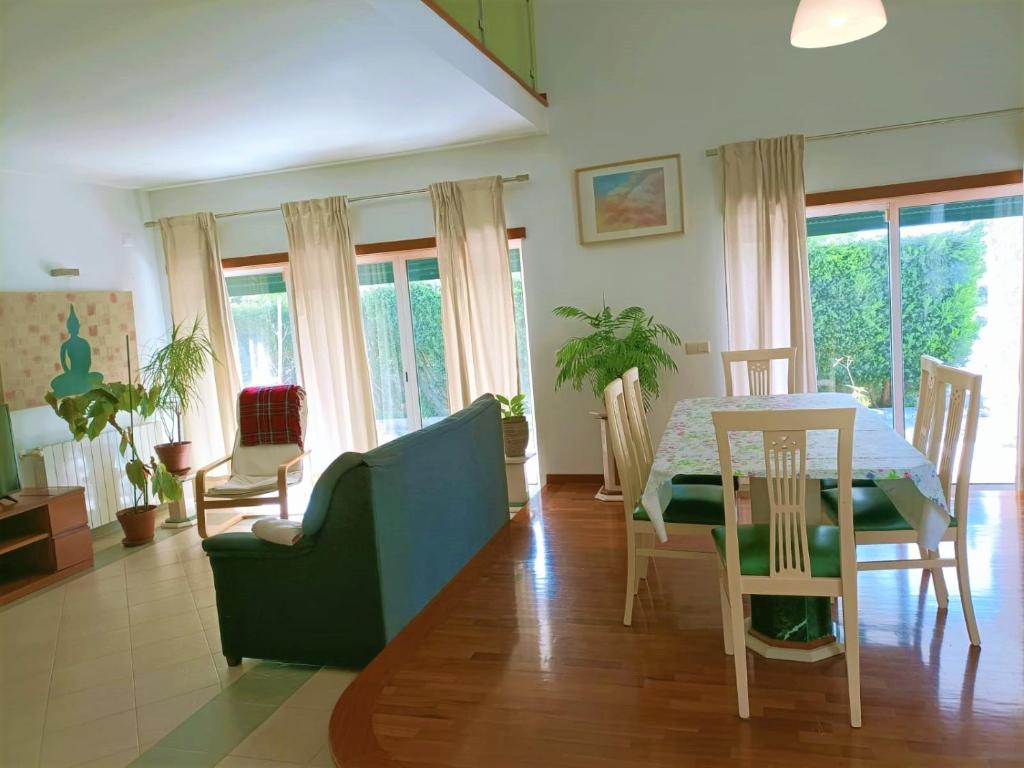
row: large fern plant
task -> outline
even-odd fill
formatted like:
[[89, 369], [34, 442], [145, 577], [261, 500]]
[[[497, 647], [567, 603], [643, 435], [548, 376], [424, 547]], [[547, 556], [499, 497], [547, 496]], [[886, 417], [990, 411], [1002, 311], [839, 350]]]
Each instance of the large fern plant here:
[[664, 346], [679, 346], [681, 342], [677, 334], [664, 324], [658, 323], [640, 307], [629, 307], [616, 314], [606, 305], [597, 314], [591, 315], [576, 307], [560, 306], [552, 311], [558, 317], [582, 320], [594, 331], [589, 335], [570, 338], [558, 351], [556, 357], [557, 368], [556, 389], [567, 383], [578, 392], [589, 386], [597, 398], [602, 398], [604, 388], [613, 380], [632, 367], [637, 366], [645, 404], [648, 409], [660, 392], [658, 376], [661, 371], [678, 371], [676, 364]]
[[200, 318], [197, 315], [190, 327], [183, 322], [173, 326], [167, 343], [151, 355], [148, 364], [142, 368], [143, 379], [147, 386], [154, 387], [159, 394], [155, 407], [170, 420], [174, 428], [167, 429], [168, 437], [176, 441], [183, 440], [183, 416], [200, 397], [199, 390], [200, 383], [209, 365], [218, 362], [210, 340]]

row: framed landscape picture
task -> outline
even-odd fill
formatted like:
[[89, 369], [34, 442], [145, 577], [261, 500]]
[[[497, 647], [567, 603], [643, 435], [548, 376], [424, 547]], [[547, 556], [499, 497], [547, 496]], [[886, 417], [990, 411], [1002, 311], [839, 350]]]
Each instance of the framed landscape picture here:
[[584, 244], [656, 235], [683, 233], [683, 199], [680, 155], [676, 154], [577, 169], [575, 173], [575, 189], [579, 242]]

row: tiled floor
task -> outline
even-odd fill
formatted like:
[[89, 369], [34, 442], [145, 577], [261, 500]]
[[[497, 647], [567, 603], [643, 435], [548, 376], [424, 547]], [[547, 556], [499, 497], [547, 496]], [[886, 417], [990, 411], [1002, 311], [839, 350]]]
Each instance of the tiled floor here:
[[269, 768], [274, 765], [331, 764], [326, 748], [328, 718], [332, 707], [353, 673], [244, 661], [240, 667], [228, 668], [221, 653], [212, 576], [194, 527], [120, 559], [100, 557], [94, 571], [0, 611], [0, 766], [11, 768], [117, 767], [127, 765], [144, 753], [139, 765], [197, 765]]

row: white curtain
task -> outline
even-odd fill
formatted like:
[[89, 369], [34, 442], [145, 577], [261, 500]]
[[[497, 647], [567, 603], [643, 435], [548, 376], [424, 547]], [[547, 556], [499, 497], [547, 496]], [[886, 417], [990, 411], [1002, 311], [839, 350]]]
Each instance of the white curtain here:
[[[727, 298], [730, 344], [732, 349], [741, 349], [795, 346], [797, 350], [796, 388], [798, 392], [816, 392], [815, 352], [812, 328], [807, 251], [803, 154], [804, 140], [802, 136], [790, 136], [724, 145], [720, 149], [724, 186], [724, 236]], [[786, 380], [780, 365], [775, 384], [775, 391], [785, 391]]]
[[281, 206], [288, 234], [290, 274], [295, 305], [296, 331], [303, 382], [308, 394], [308, 446], [312, 451], [312, 465], [319, 472], [344, 451], [366, 451], [378, 445], [369, 370], [363, 334], [355, 253], [350, 233], [348, 203], [343, 196], [289, 203]]
[[199, 384], [199, 402], [197, 407], [185, 414], [184, 420], [187, 438], [193, 443], [193, 466], [199, 467], [226, 455], [233, 445], [236, 427], [236, 401], [240, 389], [236, 347], [214, 216], [209, 212], [159, 219], [165, 258], [173, 323], [190, 325], [197, 316], [204, 319], [213, 350], [219, 362], [211, 366]]
[[442, 299], [442, 316], [450, 407], [453, 412], [469, 405], [472, 400], [486, 393], [512, 395], [518, 392], [518, 364], [511, 279], [501, 177], [431, 184], [430, 191], [433, 206]]

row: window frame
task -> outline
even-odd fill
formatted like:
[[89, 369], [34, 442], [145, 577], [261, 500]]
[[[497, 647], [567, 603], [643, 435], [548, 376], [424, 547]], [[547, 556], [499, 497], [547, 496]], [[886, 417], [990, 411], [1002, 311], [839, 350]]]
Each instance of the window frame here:
[[[357, 265], [392, 262], [394, 271], [403, 372], [405, 383], [406, 413], [412, 431], [422, 428], [422, 417], [419, 400], [419, 385], [415, 375], [414, 340], [407, 267], [407, 261], [425, 258], [437, 258], [436, 238], [430, 237], [359, 244], [354, 247]], [[283, 272], [296, 347], [297, 377], [302, 384], [302, 359], [298, 327], [295, 320], [295, 306], [289, 269], [289, 252], [277, 252], [225, 258], [221, 261], [225, 278], [237, 275]], [[505, 231], [509, 250], [516, 248], [520, 251], [520, 271], [525, 287], [526, 271], [523, 254], [527, 231], [525, 227], [510, 227]], [[524, 323], [526, 328], [527, 346], [526, 355], [529, 362], [529, 323], [524, 307]], [[532, 368], [527, 373], [532, 390]], [[531, 440], [535, 440], [536, 428], [531, 430]], [[528, 418], [534, 417], [532, 402]]]
[[357, 265], [368, 264], [391, 263], [393, 268], [395, 290], [403, 371], [406, 413], [411, 432], [422, 428], [422, 417], [419, 399], [419, 383], [416, 376], [412, 315], [407, 268], [407, 261], [428, 258], [437, 258], [436, 248], [420, 248], [397, 251], [388, 251], [357, 256]]
[[[222, 269], [224, 277], [224, 287], [227, 292], [227, 279], [231, 277], [281, 273], [285, 288], [285, 293], [288, 299], [288, 313], [291, 324], [295, 358], [296, 384], [304, 387], [304, 380], [301, 361], [300, 346], [293, 296], [293, 289], [288, 260], [247, 266], [229, 266], [226, 260], [222, 260]], [[230, 306], [230, 296], [228, 296], [228, 304], [229, 318], [232, 325], [232, 333], [235, 339], [235, 351], [236, 359], [240, 360], [239, 341], [233, 313]], [[241, 378], [241, 369], [238, 376]]]
[[[890, 314], [893, 416], [893, 429], [899, 434], [905, 434], [905, 413], [906, 409], [904, 379], [903, 322], [903, 303], [901, 277], [900, 211], [903, 209], [937, 204], [1020, 195], [1024, 194], [1024, 182], [1014, 181], [1009, 183], [933, 191], [913, 194], [895, 195], [812, 205], [807, 205], [805, 219], [865, 211], [880, 211], [884, 213], [888, 227]], [[867, 188], [874, 191], [885, 188]], [[895, 185], [905, 188], [911, 185]]]

